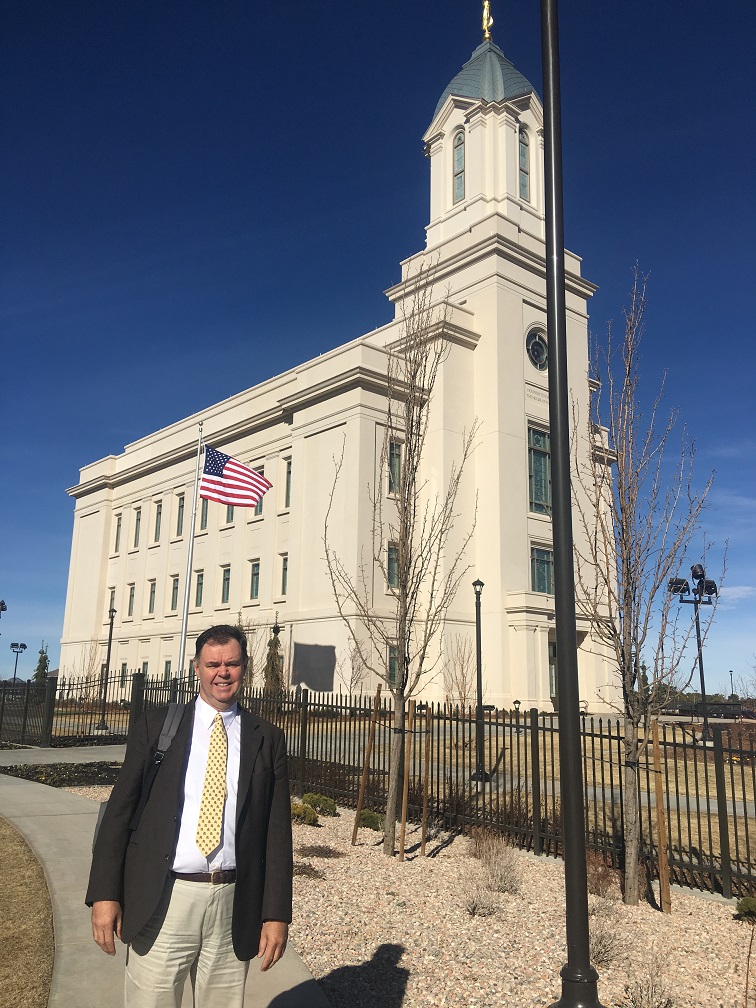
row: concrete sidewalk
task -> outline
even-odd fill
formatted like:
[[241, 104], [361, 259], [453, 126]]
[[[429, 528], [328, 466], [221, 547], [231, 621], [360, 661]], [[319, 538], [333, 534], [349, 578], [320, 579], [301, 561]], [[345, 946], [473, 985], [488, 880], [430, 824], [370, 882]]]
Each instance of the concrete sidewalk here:
[[[84, 901], [90, 864], [92, 838], [99, 806], [89, 799], [65, 791], [1, 774], [2, 767], [11, 765], [88, 762], [122, 760], [125, 745], [54, 749], [0, 750], [0, 815], [12, 823], [24, 836], [44, 869], [53, 908], [55, 952], [53, 977], [48, 1008], [117, 1008], [123, 1003], [123, 975], [126, 948], [119, 944], [115, 959], [107, 956], [92, 941], [89, 913]], [[290, 944], [283, 959], [270, 971], [263, 973], [251, 962], [244, 1008], [268, 1008], [275, 1000], [275, 1008], [330, 1008], [329, 1002]], [[191, 1008], [193, 998], [188, 984], [181, 1008]]]

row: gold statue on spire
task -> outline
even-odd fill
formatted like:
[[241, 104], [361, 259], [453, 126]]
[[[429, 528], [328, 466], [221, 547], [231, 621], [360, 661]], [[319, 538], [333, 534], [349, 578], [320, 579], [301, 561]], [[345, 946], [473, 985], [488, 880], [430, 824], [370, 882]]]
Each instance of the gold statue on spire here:
[[484, 0], [483, 5], [483, 14], [482, 18], [483, 38], [484, 41], [491, 39], [491, 32], [490, 30], [494, 23], [494, 20], [490, 12], [490, 0]]

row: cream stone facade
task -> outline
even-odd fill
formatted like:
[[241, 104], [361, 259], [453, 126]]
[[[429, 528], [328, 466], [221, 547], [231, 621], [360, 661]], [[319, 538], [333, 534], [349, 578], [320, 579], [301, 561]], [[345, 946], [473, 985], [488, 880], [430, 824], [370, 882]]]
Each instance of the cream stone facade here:
[[[265, 638], [278, 613], [286, 665], [292, 681], [320, 690], [344, 690], [349, 638], [337, 614], [324, 559], [323, 519], [334, 484], [334, 458], [344, 458], [333, 501], [330, 542], [355, 578], [364, 552], [372, 549], [371, 487], [387, 493], [387, 474], [378, 471], [386, 411], [387, 350], [402, 336], [402, 307], [412, 303], [423, 267], [432, 266], [434, 300], [449, 302], [445, 333], [450, 348], [434, 394], [424, 475], [431, 490], [442, 489], [468, 429], [480, 422], [477, 446], [462, 487], [451, 553], [472, 524], [477, 495], [477, 523], [466, 557], [470, 567], [447, 618], [445, 634], [474, 634], [474, 579], [481, 578], [485, 700], [503, 707], [515, 700], [550, 711], [555, 697], [554, 597], [549, 591], [552, 534], [548, 495], [548, 375], [543, 357], [546, 346], [542, 108], [534, 89], [491, 42], [484, 42], [443, 94], [424, 139], [430, 163], [430, 218], [425, 249], [403, 263], [400, 282], [386, 292], [396, 311], [390, 324], [125, 447], [124, 451], [83, 467], [79, 484], [69, 491], [76, 501], [60, 673], [80, 675], [88, 657], [98, 670], [105, 657], [109, 608], [117, 609], [110, 667], [168, 677], [182, 670], [179, 640], [191, 522], [198, 420], [206, 443], [263, 470], [273, 484], [259, 512], [209, 503], [198, 511], [190, 586], [189, 653], [196, 633], [216, 622], [235, 622], [238, 614], [258, 625]], [[581, 276], [580, 258], [566, 252], [566, 291], [569, 376], [573, 396], [584, 417], [588, 409], [587, 302], [596, 288]], [[609, 659], [578, 617], [580, 694], [592, 711], [602, 711], [615, 688]], [[371, 588], [375, 610], [391, 613], [392, 594], [374, 565]], [[439, 675], [422, 690], [426, 699], [444, 698]], [[366, 677], [360, 688], [372, 692], [376, 683]]]

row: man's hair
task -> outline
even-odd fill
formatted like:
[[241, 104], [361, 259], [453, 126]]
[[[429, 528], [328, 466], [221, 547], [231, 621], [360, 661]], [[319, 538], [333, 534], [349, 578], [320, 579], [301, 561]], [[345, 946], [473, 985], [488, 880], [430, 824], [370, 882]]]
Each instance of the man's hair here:
[[220, 644], [224, 644], [231, 640], [237, 641], [241, 647], [242, 655], [242, 666], [245, 671], [248, 662], [247, 649], [247, 640], [245, 634], [237, 627], [229, 625], [218, 625], [206, 629], [197, 637], [195, 649], [195, 661], [199, 659], [202, 649], [208, 642]]

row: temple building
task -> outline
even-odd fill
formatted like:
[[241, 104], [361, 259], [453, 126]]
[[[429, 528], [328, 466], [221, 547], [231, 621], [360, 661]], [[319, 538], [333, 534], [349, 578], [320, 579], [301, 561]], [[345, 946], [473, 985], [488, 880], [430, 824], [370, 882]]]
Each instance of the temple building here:
[[[482, 43], [441, 93], [422, 142], [431, 169], [426, 247], [401, 264], [401, 279], [386, 292], [395, 315], [388, 324], [126, 446], [123, 452], [83, 466], [79, 483], [68, 491], [76, 501], [60, 671], [69, 677], [102, 668], [113, 609], [111, 669], [169, 678], [184, 668], [179, 642], [191, 524], [199, 420], [207, 443], [263, 472], [274, 486], [255, 510], [199, 501], [189, 592], [189, 653], [195, 636], [213, 623], [244, 621], [265, 646], [277, 620], [288, 681], [322, 691], [345, 690], [352, 674], [348, 634], [338, 614], [324, 558], [324, 515], [331, 500], [333, 546], [355, 578], [366, 551], [370, 557], [373, 507], [369, 488], [390, 496], [391, 477], [380, 464], [387, 409], [387, 351], [401, 339], [403, 312], [431, 281], [430, 299], [447, 304], [443, 333], [449, 348], [434, 394], [424, 473], [429, 484], [441, 487], [458, 458], [465, 432], [479, 422], [476, 446], [463, 478], [450, 550], [475, 526], [464, 557], [470, 567], [449, 610], [439, 643], [442, 653], [452, 636], [475, 639], [474, 579], [481, 579], [483, 673], [485, 701], [502, 707], [520, 701], [547, 711], [557, 707], [548, 400], [542, 104], [534, 88], [485, 33]], [[579, 411], [588, 416], [588, 305], [596, 287], [581, 276], [581, 259], [566, 251], [566, 313], [569, 383]], [[610, 658], [578, 614], [580, 693], [591, 711], [603, 711], [615, 691]], [[392, 588], [374, 564], [371, 589], [374, 609], [392, 612]], [[439, 674], [421, 691], [425, 699], [444, 699], [449, 692]], [[366, 675], [357, 688], [372, 693], [377, 681]], [[333, 457], [344, 460], [335, 490]], [[401, 465], [401, 443], [393, 461]]]

